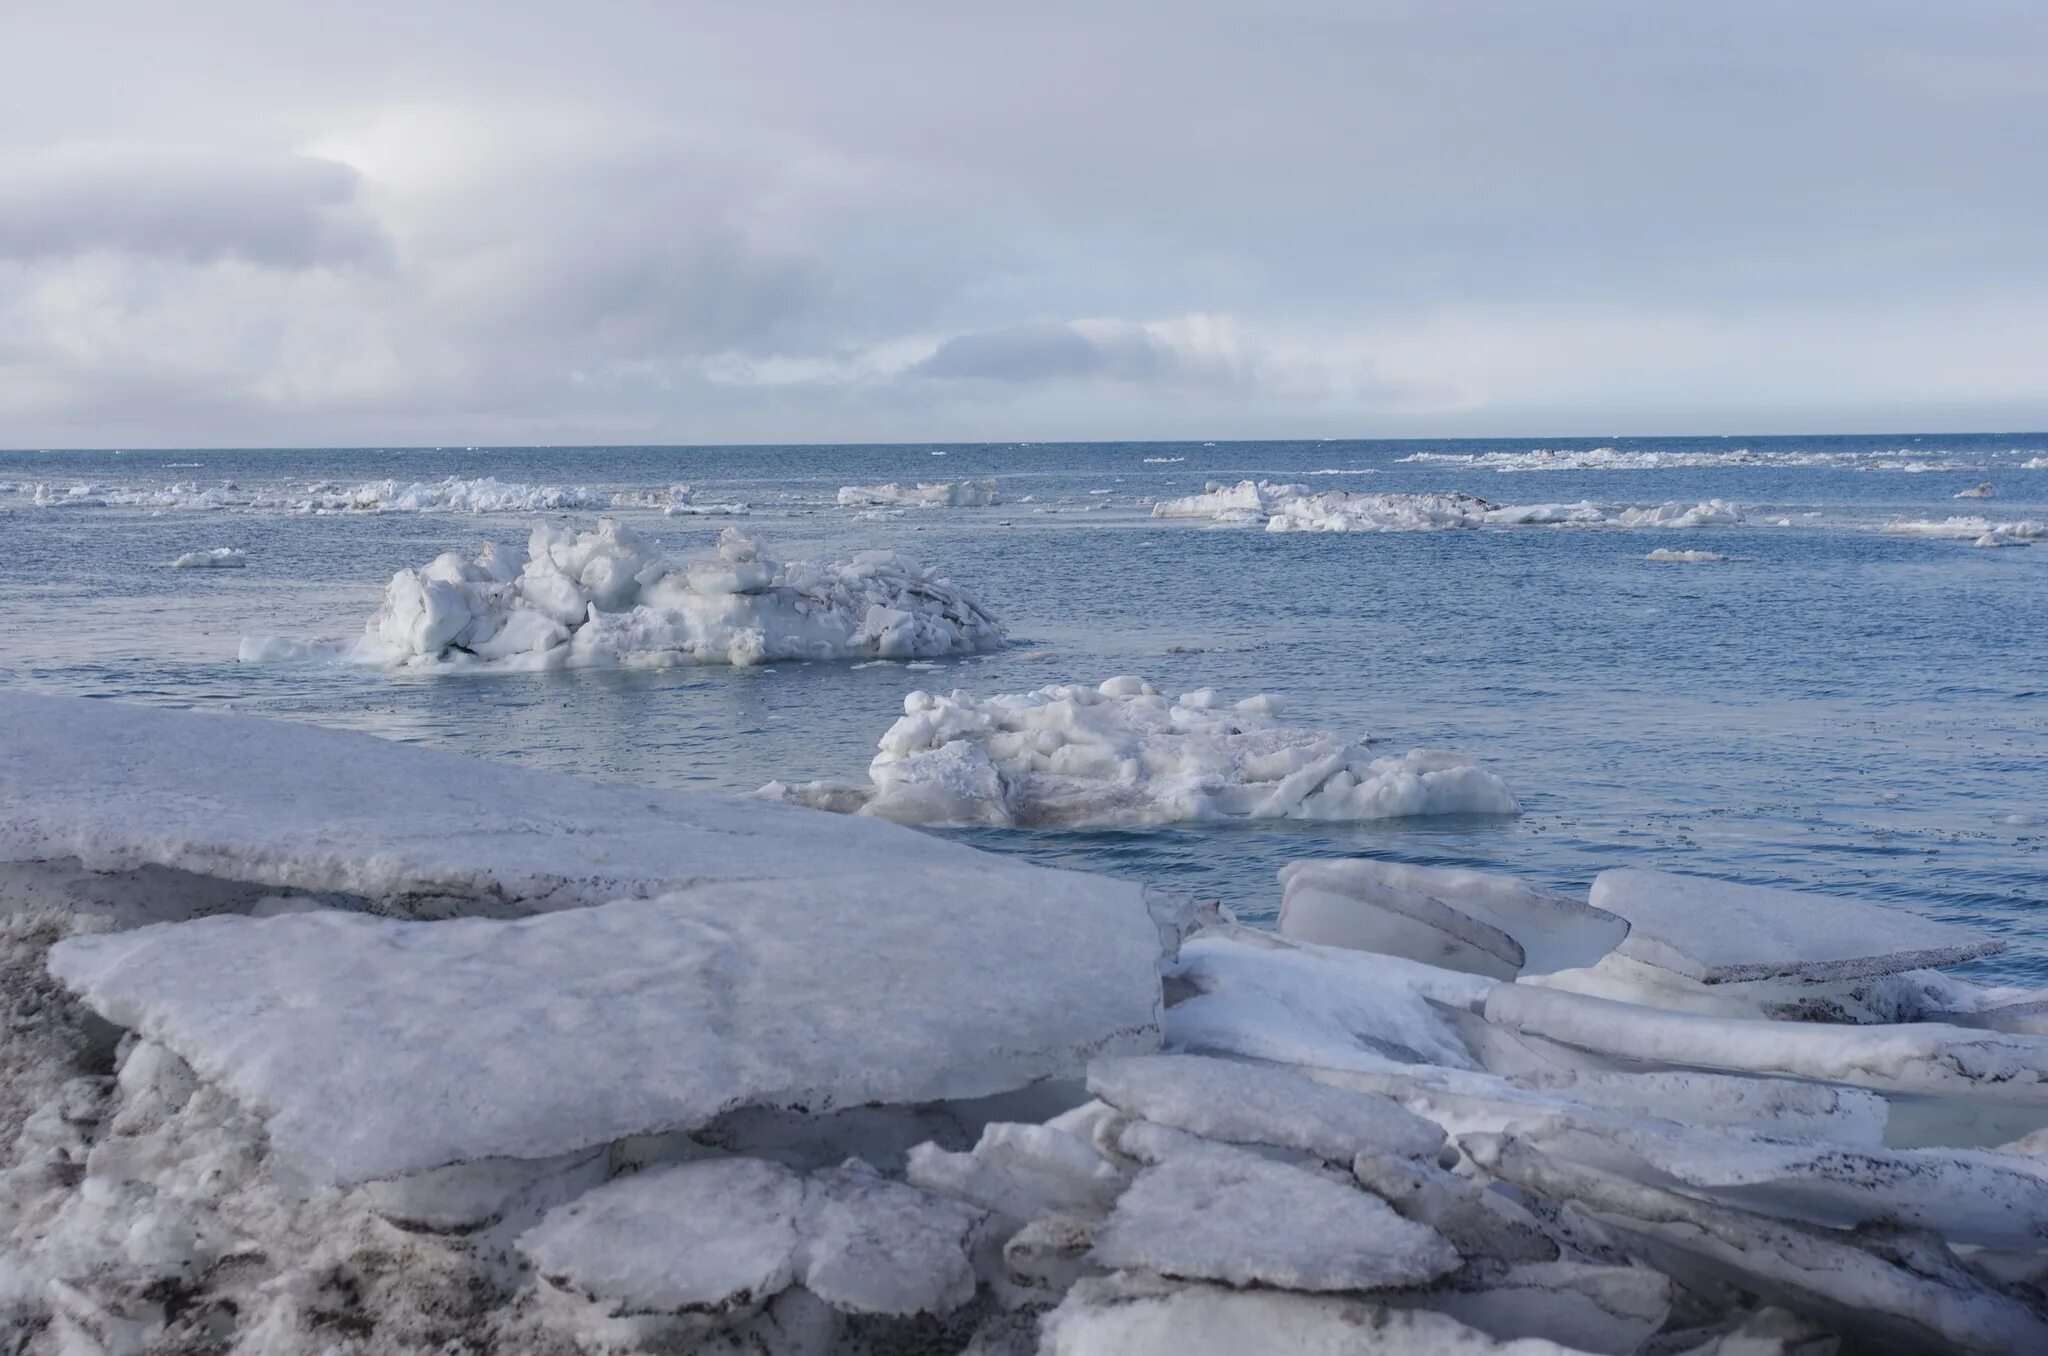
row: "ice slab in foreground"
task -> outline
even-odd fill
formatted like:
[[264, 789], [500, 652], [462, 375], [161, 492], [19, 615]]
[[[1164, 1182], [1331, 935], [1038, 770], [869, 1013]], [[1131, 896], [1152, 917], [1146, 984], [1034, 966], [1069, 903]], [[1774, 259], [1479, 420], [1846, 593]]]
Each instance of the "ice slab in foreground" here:
[[[709, 795], [625, 786], [487, 761], [352, 733], [218, 713], [184, 712], [98, 701], [0, 691], [0, 863], [77, 859], [88, 870], [116, 873], [161, 866], [235, 882], [366, 896], [383, 912], [523, 913], [653, 896], [709, 883], [815, 879], [880, 897], [917, 873], [966, 881], [1033, 868], [893, 826]], [[1126, 908], [1140, 888], [1068, 873], [1042, 873], [1065, 896], [1106, 900], [1111, 911]]]
[[898, 506], [923, 507], [991, 507], [999, 502], [996, 483], [990, 480], [935, 483], [859, 485], [843, 486], [837, 492], [836, 503], [843, 507], [875, 507]]
[[1519, 973], [1540, 974], [1592, 965], [1620, 944], [1630, 926], [1623, 919], [1577, 899], [1506, 876], [1452, 868], [1427, 867], [1373, 859], [1292, 862], [1279, 873], [1284, 895], [1277, 927], [1283, 935], [1317, 943], [1400, 956], [1430, 964], [1511, 980]]
[[894, 551], [859, 552], [846, 562], [780, 562], [758, 540], [729, 527], [719, 535], [717, 560], [688, 564], [668, 560], [654, 543], [611, 519], [588, 531], [536, 525], [522, 563], [491, 545], [471, 561], [446, 552], [423, 568], [395, 573], [361, 638], [350, 646], [306, 644], [269, 638], [244, 638], [239, 653], [244, 662], [315, 658], [430, 671], [467, 670], [533, 671], [584, 668], [662, 668], [701, 664], [748, 665], [772, 661], [935, 657], [995, 649], [1006, 643], [1003, 625], [969, 592]]
[[1957, 964], [2001, 951], [2006, 943], [1902, 911], [1835, 897], [1631, 868], [1601, 872], [1592, 885], [1591, 903], [1629, 922], [1629, 932], [1619, 949], [1624, 956], [1709, 984], [1792, 976], [1817, 982]]
[[1174, 696], [1127, 675], [1090, 687], [1073, 683], [980, 699], [967, 693], [911, 692], [903, 715], [883, 736], [865, 787], [845, 782], [769, 783], [761, 797], [918, 824], [947, 825], [1136, 827], [1186, 821], [1277, 818], [1354, 821], [1459, 813], [1514, 814], [1520, 808], [1502, 780], [1461, 755], [1428, 749], [1375, 759], [1362, 741], [1279, 723], [1275, 698], [1260, 696], [1229, 705], [1208, 688]]
[[677, 894], [510, 920], [471, 918], [422, 923], [330, 910], [261, 919], [228, 915], [65, 940], [51, 952], [50, 971], [109, 1021], [163, 1043], [264, 1117], [278, 1157], [313, 1182], [352, 1183], [489, 1157], [538, 1158], [639, 1134], [687, 1130], [745, 1104], [826, 1111], [873, 1102], [912, 1103], [981, 1096], [1076, 1072], [1090, 1057], [1157, 1046], [1161, 938], [1135, 890], [1062, 873], [902, 865], [889, 874], [706, 882]]

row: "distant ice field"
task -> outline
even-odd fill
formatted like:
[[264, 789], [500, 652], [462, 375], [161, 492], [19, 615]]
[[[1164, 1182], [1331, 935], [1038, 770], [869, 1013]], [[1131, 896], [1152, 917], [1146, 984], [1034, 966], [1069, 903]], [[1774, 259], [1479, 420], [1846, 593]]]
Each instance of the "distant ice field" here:
[[[2048, 433], [1954, 436], [637, 449], [0, 452], [0, 682], [46, 691], [284, 716], [621, 780], [725, 791], [861, 774], [913, 688], [991, 696], [1134, 673], [1173, 693], [1212, 687], [1228, 701], [1274, 693], [1289, 725], [1373, 738], [1374, 752], [1455, 749], [1507, 782], [1522, 813], [1340, 823], [1288, 819], [1117, 829], [946, 829], [983, 847], [1134, 877], [1270, 918], [1280, 900], [1275, 871], [1293, 858], [1360, 854], [1504, 870], [1581, 890], [1598, 870], [1625, 863], [1854, 895], [2008, 938], [2012, 949], [1975, 967], [1989, 977], [2048, 980], [2048, 537], [2007, 530], [2008, 551], [1974, 549], [1986, 529], [2048, 522]], [[721, 528], [739, 526], [787, 560], [836, 561], [890, 549], [969, 589], [1008, 626], [1007, 648], [958, 658], [524, 673], [422, 673], [330, 664], [237, 663], [242, 636], [353, 641], [396, 571], [493, 542], [522, 552], [534, 522], [585, 528], [614, 516], [679, 560], [710, 559]], [[1598, 513], [1460, 513], [1469, 530], [1407, 530], [1442, 516], [1386, 512], [1380, 501], [1314, 501], [1320, 530], [1259, 531], [1267, 516], [1153, 518], [1151, 505], [1247, 480], [1361, 495], [1471, 495], [1506, 509], [1593, 504]], [[1726, 556], [1705, 569], [1646, 561], [1657, 550]], [[171, 568], [224, 550], [243, 553], [241, 569]], [[1733, 525], [1687, 511], [1715, 500], [1734, 506]]]

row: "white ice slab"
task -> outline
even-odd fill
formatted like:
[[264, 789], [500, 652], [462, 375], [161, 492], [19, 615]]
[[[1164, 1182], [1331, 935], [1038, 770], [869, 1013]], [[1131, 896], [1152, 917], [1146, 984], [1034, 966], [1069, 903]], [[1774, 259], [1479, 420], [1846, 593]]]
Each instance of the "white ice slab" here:
[[421, 924], [331, 910], [263, 919], [223, 916], [68, 940], [52, 951], [51, 971], [109, 1020], [159, 1040], [266, 1117], [276, 1154], [315, 1181], [355, 1182], [485, 1157], [537, 1158], [640, 1133], [687, 1129], [744, 1104], [823, 1111], [870, 1102], [921, 1102], [980, 1096], [1067, 1074], [1097, 1054], [1142, 1052], [1157, 1042], [1159, 932], [1130, 895], [1119, 904], [1053, 876], [905, 866], [889, 876], [708, 882], [685, 893], [511, 920], [469, 918]]
[[1089, 1067], [1088, 1090], [1122, 1111], [1213, 1140], [1293, 1149], [1347, 1165], [1356, 1154], [1371, 1152], [1421, 1158], [1434, 1154], [1445, 1140], [1443, 1130], [1383, 1096], [1319, 1084], [1283, 1069], [1193, 1055], [1162, 1055], [1098, 1060]]
[[1622, 867], [1600, 873], [1592, 887], [1591, 904], [1627, 920], [1631, 929], [1619, 949], [1625, 955], [1707, 984], [1784, 976], [1829, 980], [1954, 964], [2002, 951], [2005, 943], [1899, 910], [1829, 896]]
[[1600, 1054], [1650, 1064], [1812, 1079], [1884, 1091], [1974, 1098], [1985, 1102], [2048, 1106], [2048, 1038], [1981, 1031], [1931, 1023], [1884, 1026], [1850, 1026], [1713, 1017], [1679, 1013], [1522, 984], [1495, 987], [1485, 998], [1486, 1021]]
[[[357, 734], [229, 715], [0, 692], [0, 862], [77, 858], [89, 870], [120, 873], [159, 865], [232, 881], [365, 896], [383, 911], [529, 912], [656, 895], [705, 882], [809, 879], [841, 883], [850, 892], [887, 889], [907, 869], [976, 874], [1031, 871], [1021, 864], [893, 826], [709, 795], [631, 787], [486, 761]], [[1089, 897], [1116, 912], [1138, 888], [1064, 872], [1036, 876], [1049, 893]]]
[[1176, 1153], [1141, 1173], [1095, 1236], [1093, 1259], [1106, 1267], [1238, 1285], [1262, 1284], [1303, 1291], [1354, 1291], [1420, 1284], [1455, 1268], [1459, 1257], [1438, 1232], [1403, 1218], [1379, 1198], [1339, 1181], [1234, 1148], [1204, 1144], [1199, 1151]]
[[1628, 923], [1583, 901], [1509, 877], [1465, 869], [1430, 867], [1367, 858], [1333, 861], [1298, 861], [1282, 869], [1283, 901], [1277, 927], [1285, 935], [1319, 943], [1398, 955], [1431, 964], [1502, 978], [1591, 965], [1613, 950], [1627, 933]]

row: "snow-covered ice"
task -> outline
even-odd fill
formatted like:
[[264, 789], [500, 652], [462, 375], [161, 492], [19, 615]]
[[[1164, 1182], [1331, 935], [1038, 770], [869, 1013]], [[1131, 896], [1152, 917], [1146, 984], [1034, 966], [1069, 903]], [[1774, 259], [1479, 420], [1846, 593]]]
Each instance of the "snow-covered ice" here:
[[221, 547], [184, 553], [174, 558], [170, 563], [170, 568], [183, 569], [227, 568], [244, 568], [248, 558], [244, 551], [234, 548]]
[[1707, 984], [1791, 976], [1812, 980], [1859, 977], [1956, 964], [2002, 951], [2004, 942], [1924, 919], [1903, 910], [1801, 892], [1632, 868], [1603, 871], [1592, 883], [1591, 905], [1627, 921], [1630, 931], [1620, 945], [1621, 954]]
[[1431, 749], [1375, 758], [1362, 740], [1280, 723], [1277, 700], [1263, 695], [1230, 704], [1208, 689], [1169, 695], [1138, 678], [1123, 675], [1094, 687], [1068, 684], [985, 698], [917, 691], [905, 698], [904, 715], [883, 734], [865, 786], [847, 782], [769, 783], [760, 796], [920, 825], [1142, 826], [1184, 821], [1248, 819], [1368, 820], [1454, 813], [1514, 814], [1519, 806], [1501, 779], [1460, 755]]
[[697, 664], [748, 665], [781, 660], [906, 659], [987, 651], [1006, 643], [1003, 624], [967, 590], [895, 552], [862, 552], [841, 563], [782, 562], [754, 538], [728, 527], [718, 538], [717, 559], [690, 564], [669, 561], [654, 543], [613, 519], [589, 531], [536, 525], [523, 562], [490, 545], [471, 561], [447, 552], [423, 568], [398, 571], [387, 586], [381, 604], [354, 645], [307, 646], [264, 638], [243, 640], [243, 662], [313, 657], [432, 672], [463, 670], [531, 671], [588, 668], [663, 668]]
[[840, 507], [985, 507], [1000, 503], [996, 482], [990, 480], [905, 484], [845, 485], [837, 491], [836, 502]]

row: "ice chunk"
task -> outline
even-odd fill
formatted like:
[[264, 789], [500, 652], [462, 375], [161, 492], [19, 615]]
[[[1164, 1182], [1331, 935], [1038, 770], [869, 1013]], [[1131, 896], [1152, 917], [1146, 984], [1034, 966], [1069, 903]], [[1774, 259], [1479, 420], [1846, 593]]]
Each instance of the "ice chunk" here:
[[[718, 539], [718, 560], [684, 567], [668, 561], [653, 543], [614, 520], [604, 518], [593, 531], [535, 526], [523, 565], [490, 548], [471, 562], [447, 552], [421, 569], [395, 573], [359, 641], [340, 655], [350, 663], [437, 671], [484, 668], [511, 671], [599, 668], [660, 668], [700, 664], [747, 665], [780, 660], [905, 659], [989, 651], [1005, 644], [1004, 626], [968, 591], [893, 551], [859, 552], [846, 562], [780, 562], [757, 540], [728, 527]], [[247, 638], [240, 649], [244, 662], [260, 662], [280, 652], [264, 638]]]
[[193, 551], [179, 555], [170, 562], [170, 567], [178, 569], [231, 568], [244, 568], [248, 558], [244, 551], [234, 548], [221, 547], [208, 550]]
[[1996, 1292], [1971, 1276], [1943, 1246], [1906, 1235], [1870, 1238], [1814, 1232], [1554, 1159], [1515, 1139], [1468, 1135], [1463, 1145], [1484, 1168], [1539, 1196], [1573, 1203], [1625, 1238], [1654, 1265], [1695, 1289], [1727, 1282], [1871, 1341], [1878, 1349], [1921, 1348], [1997, 1355], [2048, 1349], [2048, 1319], [2018, 1299]]
[[898, 1316], [950, 1312], [973, 1298], [977, 1283], [968, 1255], [971, 1235], [982, 1217], [980, 1212], [919, 1189], [879, 1177], [863, 1164], [857, 1162], [816, 1174], [807, 1181], [799, 1231], [798, 1274], [803, 1286], [836, 1309], [852, 1313]]
[[1737, 525], [1743, 521], [1742, 515], [1732, 504], [1718, 498], [1704, 501], [1689, 506], [1679, 502], [1670, 502], [1650, 508], [1629, 508], [1612, 517], [1610, 521], [1622, 527], [1642, 527], [1691, 528], [1705, 526]]
[[1245, 1356], [1249, 1353], [1299, 1353], [1311, 1356], [1573, 1356], [1569, 1349], [1533, 1338], [1504, 1343], [1446, 1316], [1426, 1310], [1397, 1309], [1358, 1299], [1186, 1284], [1146, 1277], [1115, 1276], [1080, 1281], [1043, 1323], [1040, 1356]]
[[1431, 1001], [1467, 1008], [1480, 1005], [1493, 986], [1490, 981], [1389, 956], [1230, 935], [1200, 934], [1186, 942], [1169, 975], [1194, 992], [1168, 1010], [1168, 1041], [1180, 1049], [1299, 1065], [1377, 1070], [1408, 1064], [1474, 1069], [1475, 1061]]
[[1671, 1309], [1671, 1278], [1645, 1267], [1597, 1265], [1574, 1261], [1552, 1261], [1528, 1264], [1469, 1268], [1438, 1288], [1387, 1297], [1390, 1303], [1430, 1308], [1500, 1339], [1539, 1338], [1559, 1343], [1575, 1351], [1631, 1356], [1662, 1327]]
[[1592, 885], [1591, 904], [1628, 921], [1630, 931], [1620, 946], [1621, 954], [1707, 984], [1787, 976], [1820, 981], [1961, 963], [2002, 950], [2006, 943], [1918, 917], [1903, 910], [1814, 894], [1622, 867], [1601, 873]]
[[2033, 545], [2028, 537], [2017, 534], [2006, 525], [2001, 525], [1985, 532], [1976, 538], [1973, 543], [1974, 547], [1985, 548], [2022, 547]]
[[2048, 1247], [2048, 1175], [2026, 1157], [1969, 1149], [1887, 1149], [1879, 1146], [1793, 1145], [1738, 1129], [1708, 1130], [1581, 1123], [1536, 1125], [1523, 1133], [1531, 1144], [1553, 1156], [1770, 1215], [1839, 1228], [1876, 1224], [1924, 1228], [1952, 1241], [2009, 1249], [2039, 1250]]
[[1427, 963], [1502, 978], [1593, 964], [1619, 944], [1629, 928], [1625, 921], [1571, 897], [1508, 877], [1461, 869], [1430, 867], [1365, 858], [1337, 861], [1299, 861], [1282, 869], [1283, 900], [1278, 925], [1281, 934], [1319, 943], [1399, 955]]
[[2048, 1038], [1979, 1031], [1932, 1023], [1885, 1026], [1842, 1026], [1709, 1017], [1677, 1013], [1520, 984], [1498, 986], [1485, 998], [1486, 1021], [1601, 1054], [1650, 1063], [1814, 1079], [1889, 1092], [1961, 1096], [1986, 1102], [2048, 1105]]
[[1213, 1140], [1288, 1148], [1347, 1164], [1358, 1154], [1373, 1151], [1423, 1159], [1435, 1153], [1444, 1141], [1444, 1131], [1385, 1097], [1326, 1086], [1284, 1070], [1188, 1054], [1098, 1060], [1089, 1068], [1089, 1090], [1118, 1109]]
[[1981, 516], [1952, 516], [1939, 520], [1923, 520], [1895, 519], [1883, 526], [1882, 530], [1885, 534], [1963, 539], [1995, 534], [2014, 540], [2027, 541], [2048, 536], [2048, 523], [2035, 520], [1996, 522]]
[[1110, 1268], [1145, 1271], [1178, 1278], [1311, 1291], [1354, 1291], [1420, 1284], [1456, 1267], [1458, 1255], [1436, 1231], [1403, 1219], [1380, 1199], [1341, 1182], [1240, 1150], [1211, 1145], [1198, 1152], [1177, 1154], [1142, 1172], [1095, 1235], [1093, 1259]]
[[[1362, 741], [1279, 723], [1270, 696], [1228, 704], [1206, 689], [1172, 696], [1126, 675], [1092, 687], [1072, 683], [982, 699], [958, 690], [946, 695], [917, 690], [905, 698], [904, 715], [885, 732], [869, 769], [871, 788], [858, 813], [908, 823], [943, 825], [1133, 827], [1183, 821], [1274, 818], [1358, 820], [1459, 813], [1513, 814], [1519, 807], [1502, 780], [1460, 755], [1427, 749], [1375, 759]], [[855, 799], [847, 782], [831, 781], [798, 786], [772, 783], [760, 793], [767, 798], [841, 810]]]
[[1673, 550], [1660, 548], [1645, 555], [1645, 561], [1664, 563], [1716, 563], [1728, 561], [1729, 557], [1724, 554], [1701, 550]]
[[[808, 878], [841, 887], [849, 900], [889, 897], [919, 869], [975, 876], [1027, 867], [894, 826], [694, 793], [629, 787], [476, 759], [357, 734], [218, 713], [191, 712], [0, 691], [0, 862], [73, 860], [90, 872], [130, 872], [160, 866], [219, 880], [360, 896], [391, 913], [481, 912], [520, 913], [653, 896], [702, 882]], [[1057, 893], [1113, 914], [1141, 905], [1141, 887], [1063, 874]]]
[[983, 507], [996, 505], [999, 501], [996, 482], [990, 480], [943, 483], [923, 483], [907, 486], [894, 483], [844, 486], [838, 490], [836, 502], [841, 507], [908, 506], [921, 507]]
[[1310, 493], [1307, 485], [1245, 480], [1233, 485], [1210, 481], [1202, 494], [1156, 502], [1151, 510], [1154, 517], [1215, 517], [1226, 514], [1249, 515], [1264, 520], [1278, 500]]
[[1974, 486], [1958, 492], [1952, 497], [1957, 498], [1970, 498], [1987, 499], [1993, 497], [1995, 493], [1993, 484], [1989, 482], [1982, 482]]
[[519, 1239], [519, 1249], [552, 1286], [604, 1306], [612, 1317], [663, 1314], [746, 1315], [795, 1281], [800, 1218], [806, 1193], [801, 1179], [787, 1169], [758, 1160], [742, 1158], [688, 1163], [618, 1179], [553, 1210]]
[[1099, 1218], [1126, 1187], [1125, 1175], [1095, 1148], [1067, 1130], [1051, 1125], [1000, 1123], [987, 1125], [972, 1151], [952, 1154], [931, 1143], [911, 1151], [906, 1175], [912, 1183], [1023, 1221], [1051, 1213]]
[[1376, 493], [1335, 491], [1318, 494], [1299, 494], [1280, 497], [1271, 504], [1271, 514], [1266, 525], [1269, 532], [1423, 532], [1479, 527], [1490, 521], [1498, 506], [1464, 493]]

